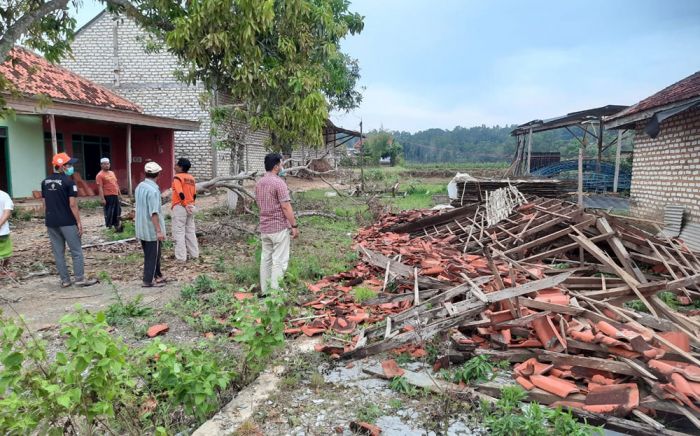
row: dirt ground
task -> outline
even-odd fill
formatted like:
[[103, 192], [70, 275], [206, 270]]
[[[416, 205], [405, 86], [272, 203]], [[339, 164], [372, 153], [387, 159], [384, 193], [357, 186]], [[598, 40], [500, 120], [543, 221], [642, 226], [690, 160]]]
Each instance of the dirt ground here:
[[[90, 310], [103, 310], [115, 301], [115, 289], [108, 283], [103, 282], [88, 288], [61, 288], [55, 267], [43, 218], [33, 218], [29, 221], [14, 221], [12, 232], [14, 252], [10, 269], [19, 276], [16, 280], [0, 278], [0, 308], [5, 314], [12, 315], [21, 314], [31, 328], [37, 329], [54, 324], [78, 304]], [[108, 273], [122, 299], [129, 300], [142, 293], [144, 305], [159, 309], [178, 295], [180, 288], [198, 275], [210, 272], [221, 250], [236, 250], [236, 244], [221, 247], [216, 234], [205, 234], [199, 237], [200, 249], [203, 255], [199, 261], [182, 264], [174, 261], [172, 248], [166, 245], [163, 255], [162, 268], [164, 274], [170, 281], [162, 288], [141, 288], [142, 261], [140, 245], [135, 241], [108, 246], [84, 249], [86, 275], [96, 278], [100, 272]], [[81, 209], [84, 232], [82, 240], [84, 246], [106, 242], [102, 208]], [[288, 178], [288, 185], [293, 192], [330, 188], [326, 183], [318, 179], [306, 179]], [[199, 197], [198, 206], [202, 211], [226, 205], [226, 194], [219, 193]], [[18, 207], [33, 207], [36, 202], [19, 202]], [[166, 204], [162, 210], [169, 211]], [[124, 208], [123, 215], [129, 209]]]

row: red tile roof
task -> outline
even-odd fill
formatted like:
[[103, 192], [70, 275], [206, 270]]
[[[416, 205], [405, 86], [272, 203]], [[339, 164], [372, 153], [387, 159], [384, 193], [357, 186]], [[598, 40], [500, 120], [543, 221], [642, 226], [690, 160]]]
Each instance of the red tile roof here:
[[121, 97], [109, 90], [57, 65], [52, 64], [42, 57], [23, 48], [15, 47], [10, 53], [7, 60], [0, 65], [0, 72], [23, 94], [31, 96], [40, 94], [48, 96], [53, 100], [137, 112], [143, 112], [139, 106]]
[[610, 117], [610, 119], [615, 119], [635, 114], [646, 110], [655, 108], [678, 102], [682, 102], [700, 96], [700, 71], [699, 71], [667, 87], [651, 96], [628, 108]]

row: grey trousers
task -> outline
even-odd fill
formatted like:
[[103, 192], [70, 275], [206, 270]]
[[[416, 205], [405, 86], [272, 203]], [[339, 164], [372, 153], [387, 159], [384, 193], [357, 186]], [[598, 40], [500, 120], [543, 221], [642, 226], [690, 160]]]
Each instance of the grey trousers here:
[[84, 279], [84, 261], [81, 244], [81, 240], [79, 235], [77, 226], [52, 227], [47, 227], [48, 232], [57, 269], [63, 283], [70, 283], [70, 277], [66, 263], [65, 256], [65, 245], [67, 244], [71, 254], [73, 266], [74, 277], [76, 281], [80, 281]]

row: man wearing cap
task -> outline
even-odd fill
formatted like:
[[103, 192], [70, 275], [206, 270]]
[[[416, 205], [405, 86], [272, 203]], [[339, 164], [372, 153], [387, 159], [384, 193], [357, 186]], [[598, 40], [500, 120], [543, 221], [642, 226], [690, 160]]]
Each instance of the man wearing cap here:
[[83, 230], [77, 202], [78, 188], [70, 177], [74, 171], [73, 164], [77, 162], [76, 158], [71, 158], [65, 153], [59, 153], [52, 158], [53, 173], [41, 183], [45, 214], [45, 221], [57, 269], [61, 279], [61, 286], [65, 288], [72, 285], [65, 258], [65, 248], [67, 244], [72, 257], [75, 286], [89, 286], [98, 282], [94, 279], [86, 279], [84, 272], [84, 261], [81, 244], [81, 238]]
[[188, 254], [191, 259], [195, 259], [199, 257], [199, 253], [198, 242], [196, 237], [194, 217], [196, 194], [196, 185], [194, 177], [188, 172], [191, 167], [190, 161], [185, 158], [179, 158], [175, 167], [175, 174], [172, 185], [172, 237], [174, 241], [174, 246], [175, 258], [179, 261], [186, 262]]
[[109, 170], [111, 166], [109, 158], [104, 157], [100, 161], [101, 170], [96, 177], [96, 183], [98, 187], [100, 199], [104, 209], [105, 225], [108, 228], [112, 227], [119, 233], [123, 231], [120, 221], [121, 212], [120, 199], [120, 191], [117, 179], [113, 171]]
[[165, 226], [164, 219], [161, 209], [161, 195], [160, 190], [156, 182], [162, 170], [161, 166], [154, 162], [148, 162], [145, 166], [145, 178], [137, 187], [135, 191], [135, 226], [136, 238], [140, 240], [144, 254], [144, 260], [143, 287], [162, 287], [165, 281], [160, 270], [162, 243], [165, 239]]

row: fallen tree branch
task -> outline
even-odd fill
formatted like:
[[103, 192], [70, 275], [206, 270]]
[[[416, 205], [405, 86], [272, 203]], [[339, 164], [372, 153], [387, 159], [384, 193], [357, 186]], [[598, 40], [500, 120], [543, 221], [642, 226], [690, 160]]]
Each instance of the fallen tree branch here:
[[307, 211], [300, 211], [295, 213], [296, 217], [318, 216], [336, 220], [340, 219], [339, 215], [313, 210], [309, 210]]

